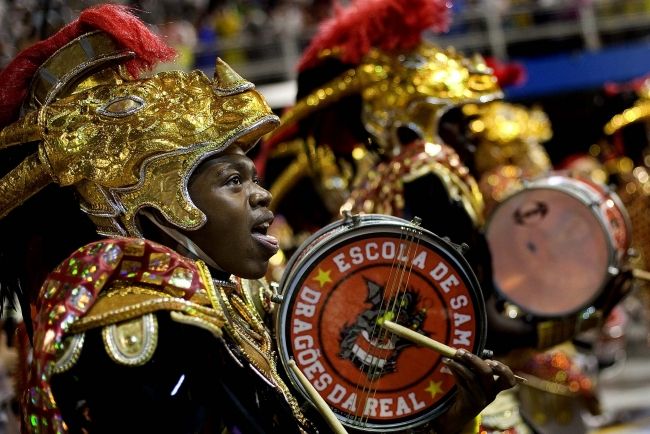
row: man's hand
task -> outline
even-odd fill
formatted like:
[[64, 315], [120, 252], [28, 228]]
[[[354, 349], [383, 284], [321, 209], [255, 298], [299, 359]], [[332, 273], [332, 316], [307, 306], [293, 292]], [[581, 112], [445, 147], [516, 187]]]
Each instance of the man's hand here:
[[493, 401], [499, 392], [514, 387], [516, 380], [514, 375], [510, 368], [500, 362], [492, 360], [485, 360], [463, 349], [459, 349], [454, 358], [444, 360], [456, 379], [458, 390], [453, 404], [448, 410], [434, 421], [434, 429], [437, 434], [453, 434], [458, 433], [489, 404]]

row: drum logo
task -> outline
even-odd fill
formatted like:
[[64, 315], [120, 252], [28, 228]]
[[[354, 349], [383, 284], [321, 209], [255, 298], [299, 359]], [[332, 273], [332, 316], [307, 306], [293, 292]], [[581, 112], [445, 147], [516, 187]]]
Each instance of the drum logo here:
[[464, 274], [456, 268], [450, 254], [429, 244], [407, 241], [389, 235], [375, 238], [362, 238], [323, 254], [297, 279], [285, 300], [287, 308], [283, 335], [288, 354], [326, 401], [335, 411], [356, 422], [360, 419], [380, 424], [385, 422], [396, 423], [434, 411], [445, 404], [453, 391], [454, 379], [438, 354], [391, 334], [380, 326], [382, 320], [391, 320], [449, 345], [474, 351], [480, 340], [476, 309], [477, 296], [463, 278]]
[[409, 343], [390, 333], [383, 333], [377, 332], [377, 324], [380, 319], [396, 320], [393, 308], [397, 308], [397, 322], [408, 324], [416, 331], [421, 331], [422, 322], [426, 314], [426, 310], [417, 311], [419, 294], [409, 288], [387, 300], [385, 296], [385, 288], [377, 283], [365, 278], [368, 292], [367, 302], [371, 304], [370, 308], [361, 313], [353, 324], [345, 327], [341, 332], [340, 357], [350, 360], [358, 367], [360, 371], [370, 379], [374, 380], [390, 372], [394, 372], [398, 355]]

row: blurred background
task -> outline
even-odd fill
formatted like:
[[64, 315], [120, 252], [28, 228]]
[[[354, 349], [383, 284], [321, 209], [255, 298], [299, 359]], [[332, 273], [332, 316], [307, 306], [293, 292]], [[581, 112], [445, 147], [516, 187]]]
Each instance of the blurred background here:
[[[443, 46], [452, 46], [466, 53], [476, 52], [505, 61], [518, 61], [526, 67], [527, 77], [523, 84], [506, 89], [507, 99], [514, 102], [541, 105], [550, 118], [554, 134], [546, 146], [553, 163], [558, 163], [571, 154], [588, 150], [602, 136], [602, 127], [612, 115], [631, 105], [637, 96], [632, 89], [610, 89], [606, 84], [626, 82], [650, 73], [650, 0], [455, 0], [452, 5], [454, 16], [451, 30], [443, 35], [429, 34], [428, 38]], [[122, 3], [134, 6], [143, 20], [157, 27], [180, 52], [175, 68], [199, 68], [211, 74], [215, 55], [219, 55], [244, 76], [260, 86], [275, 109], [292, 105], [295, 93], [296, 62], [320, 21], [330, 14], [332, 0], [141, 0]], [[0, 68], [4, 66], [20, 49], [51, 34], [76, 16], [81, 9], [100, 2], [89, 0], [1, 0], [0, 5]]]

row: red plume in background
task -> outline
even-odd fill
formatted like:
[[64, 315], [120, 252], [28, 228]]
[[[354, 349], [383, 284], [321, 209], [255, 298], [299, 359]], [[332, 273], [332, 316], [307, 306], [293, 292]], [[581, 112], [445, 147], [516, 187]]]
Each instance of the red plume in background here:
[[336, 3], [334, 16], [321, 24], [315, 37], [304, 53], [298, 65], [299, 72], [314, 66], [318, 63], [321, 50], [337, 48], [341, 50], [341, 60], [346, 63], [356, 64], [374, 47], [387, 51], [412, 49], [422, 41], [422, 31], [429, 29], [441, 32], [447, 31], [450, 21], [450, 2], [446, 0], [354, 0], [345, 8]]
[[500, 87], [503, 88], [510, 86], [516, 86], [523, 85], [527, 79], [527, 75], [525, 67], [523, 64], [514, 62], [510, 63], [504, 63], [495, 58], [489, 58], [485, 59], [488, 66], [492, 69]]
[[628, 82], [623, 83], [607, 82], [604, 84], [604, 88], [605, 92], [608, 96], [613, 96], [625, 92], [638, 92], [644, 84], [646, 80], [650, 79], [650, 75], [646, 75], [641, 77], [636, 78]]
[[134, 52], [137, 56], [124, 64], [135, 78], [144, 70], [150, 69], [158, 62], [173, 59], [176, 53], [161, 38], [150, 31], [146, 25], [131, 13], [126, 6], [106, 4], [84, 10], [77, 19], [64, 27], [48, 39], [41, 41], [19, 53], [15, 59], [4, 69], [0, 73], [0, 83], [4, 83], [0, 90], [0, 126], [6, 125], [18, 119], [20, 108], [27, 93], [33, 76], [41, 64], [66, 44], [84, 33], [94, 30], [102, 30], [110, 36], [121, 46]]

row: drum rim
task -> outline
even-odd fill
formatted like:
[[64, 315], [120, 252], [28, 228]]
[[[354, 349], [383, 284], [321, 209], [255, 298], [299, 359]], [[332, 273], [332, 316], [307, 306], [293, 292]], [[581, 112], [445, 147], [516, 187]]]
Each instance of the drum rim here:
[[[547, 320], [559, 319], [582, 312], [591, 307], [603, 294], [603, 290], [609, 281], [607, 277], [611, 275], [609, 270], [613, 268], [620, 269], [614, 242], [613, 236], [609, 231], [603, 218], [592, 211], [598, 223], [610, 242], [607, 247], [607, 265], [602, 275], [602, 283], [590, 298], [578, 307], [574, 309], [555, 313], [542, 313], [520, 305], [512, 300], [507, 294], [502, 291], [495, 278], [494, 267], [492, 267], [492, 283], [495, 290], [504, 300], [513, 304], [524, 313]], [[587, 184], [579, 180], [560, 174], [552, 174], [545, 177], [534, 179], [503, 199], [494, 209], [486, 221], [484, 231], [487, 243], [490, 249], [489, 228], [497, 212], [508, 200], [532, 190], [551, 190], [564, 192], [578, 200], [591, 209], [592, 207], [585, 197], [572, 194], [576, 191], [572, 187], [578, 186], [582, 188]], [[553, 177], [560, 177], [570, 183], [571, 188], [561, 184], [551, 185], [543, 183]], [[626, 224], [626, 233], [630, 238], [629, 216], [624, 206], [620, 208]], [[607, 192], [617, 198], [616, 205], [623, 205], [619, 198], [613, 190]], [[590, 193], [596, 194], [596, 192], [589, 190]], [[490, 255], [494, 256], [491, 248]], [[600, 199], [599, 203], [604, 202]]]
[[[476, 339], [473, 352], [480, 355], [485, 348], [487, 341], [487, 313], [482, 289], [479, 281], [470, 265], [454, 244], [430, 231], [398, 217], [378, 214], [359, 215], [358, 223], [351, 223], [347, 230], [332, 232], [332, 236], [324, 238], [312, 246], [310, 255], [301, 257], [292, 264], [292, 269], [286, 268], [291, 273], [285, 273], [281, 281], [282, 294], [287, 294], [289, 280], [295, 281], [297, 270], [310, 270], [316, 260], [314, 256], [321, 258], [336, 248], [333, 243], [355, 239], [361, 234], [349, 232], [355, 229], [366, 227], [370, 224], [375, 224], [379, 227], [383, 226], [394, 230], [393, 235], [397, 232], [397, 228], [406, 226], [418, 229], [421, 240], [429, 243], [432, 249], [451, 263], [464, 281], [476, 307]], [[366, 432], [375, 432], [379, 430], [386, 432], [393, 432], [424, 426], [443, 412], [453, 403], [453, 399], [458, 390], [455, 385], [446, 398], [433, 409], [409, 420], [384, 424], [374, 423], [361, 427], [349, 423], [347, 417], [334, 412], [345, 426]], [[283, 301], [275, 313], [275, 336], [278, 347], [278, 357], [291, 383], [305, 399], [310, 400], [303, 387], [288, 368], [289, 348], [288, 340], [283, 338], [290, 329], [282, 319], [288, 316], [288, 304]], [[339, 220], [324, 227], [315, 233], [303, 243], [304, 248], [309, 248], [312, 242], [325, 234], [346, 224], [346, 220]], [[291, 259], [297, 258], [303, 250], [302, 246]]]
[[[298, 261], [303, 258], [302, 253], [311, 246], [315, 248], [322, 242], [324, 242], [337, 234], [336, 229], [344, 229], [345, 226], [352, 228], [359, 222], [384, 221], [394, 221], [397, 217], [380, 214], [361, 214], [348, 218], [343, 218], [330, 223], [309, 236], [299, 247], [294, 253], [288, 261], [279, 283], [278, 282], [279, 293], [284, 294], [284, 288], [287, 282], [293, 275]], [[319, 241], [322, 236], [331, 231], [331, 236], [323, 238]], [[406, 222], [406, 220], [400, 219]]]

